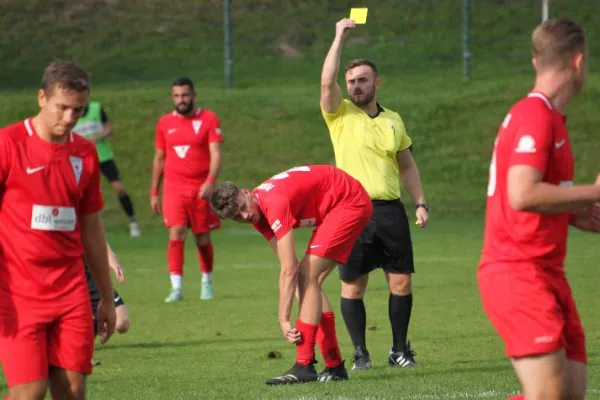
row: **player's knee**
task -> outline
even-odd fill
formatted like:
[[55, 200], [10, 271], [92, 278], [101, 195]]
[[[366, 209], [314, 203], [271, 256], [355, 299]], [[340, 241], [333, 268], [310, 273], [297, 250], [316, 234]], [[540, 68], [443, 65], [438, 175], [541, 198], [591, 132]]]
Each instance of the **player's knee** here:
[[[85, 399], [86, 386], [85, 385], [85, 379], [75, 379], [65, 380], [61, 379], [60, 382], [53, 382], [51, 385], [51, 391], [54, 398], [68, 399], [81, 400]], [[44, 399], [43, 395], [40, 399]]]
[[403, 295], [408, 295], [412, 293], [412, 283], [411, 274], [389, 274], [389, 286], [390, 292], [394, 295], [402, 296]]
[[367, 280], [365, 277], [361, 277], [353, 280], [343, 281], [342, 284], [342, 297], [349, 299], [362, 299], [366, 290]]
[[119, 197], [126, 196], [127, 194], [126, 189], [122, 181], [118, 180], [116, 181], [111, 182], [111, 186], [112, 186], [114, 191], [116, 192]]
[[122, 318], [124, 319], [117, 320], [117, 322], [115, 326], [115, 330], [120, 334], [123, 334], [129, 331], [131, 324], [129, 319], [127, 318]]
[[169, 238], [170, 240], [181, 241], [186, 239], [187, 228], [183, 226], [175, 226], [169, 228]]
[[200, 248], [207, 247], [210, 243], [210, 236], [207, 234], [196, 235], [196, 244], [198, 248]]
[[70, 383], [69, 394], [72, 396], [70, 397], [65, 396], [65, 398], [71, 398], [77, 400], [81, 400], [85, 399], [85, 380], [81, 379]]

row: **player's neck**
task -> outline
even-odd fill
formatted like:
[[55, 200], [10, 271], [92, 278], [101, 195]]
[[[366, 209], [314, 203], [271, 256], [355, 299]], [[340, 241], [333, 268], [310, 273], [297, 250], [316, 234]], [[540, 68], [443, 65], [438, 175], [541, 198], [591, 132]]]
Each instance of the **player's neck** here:
[[59, 137], [52, 135], [51, 130], [46, 124], [44, 124], [39, 114], [31, 119], [31, 120], [35, 134], [44, 141], [50, 143], [57, 144], [61, 144], [66, 142], [68, 135], [66, 135], [63, 137]]
[[186, 114], [183, 115], [187, 118], [189, 118], [195, 116], [198, 110], [198, 107], [195, 107]]
[[359, 107], [369, 115], [369, 116], [373, 117], [377, 115], [379, 110], [377, 103], [376, 98], [374, 98], [367, 104]]
[[537, 76], [533, 90], [544, 94], [550, 101], [555, 109], [564, 115], [568, 105], [575, 95], [575, 90], [569, 75], [562, 73], [547, 73], [545, 74], [540, 74]]

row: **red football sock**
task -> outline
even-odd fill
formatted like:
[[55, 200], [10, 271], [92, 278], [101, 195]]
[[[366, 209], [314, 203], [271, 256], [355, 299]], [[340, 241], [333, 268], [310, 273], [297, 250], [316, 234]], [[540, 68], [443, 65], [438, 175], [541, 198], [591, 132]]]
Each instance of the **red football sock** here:
[[505, 399], [507, 400], [525, 400], [525, 396], [521, 394], [522, 395], [512, 396]]
[[300, 343], [296, 345], [296, 363], [302, 365], [308, 365], [312, 363], [315, 357], [315, 345], [318, 327], [317, 325], [313, 325], [302, 322], [299, 318], [296, 321], [296, 329], [302, 334], [302, 339]]
[[341, 361], [341, 353], [338, 345], [336, 333], [335, 318], [333, 312], [324, 312], [322, 315], [321, 322], [318, 328], [316, 340], [321, 351], [321, 353], [325, 361], [325, 367], [334, 368], [340, 365]]
[[183, 275], [184, 255], [184, 248], [185, 242], [178, 240], [169, 240], [168, 245], [167, 255], [168, 261], [168, 270], [171, 275]]
[[201, 272], [206, 273], [211, 273], [213, 269], [214, 252], [212, 243], [210, 242], [205, 246], [198, 246], [198, 251], [200, 263]]

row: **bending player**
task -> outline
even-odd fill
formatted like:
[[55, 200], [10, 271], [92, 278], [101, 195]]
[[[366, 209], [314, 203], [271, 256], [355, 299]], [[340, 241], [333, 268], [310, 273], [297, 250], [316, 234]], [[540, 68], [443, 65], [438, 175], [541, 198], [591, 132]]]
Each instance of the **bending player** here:
[[[296, 344], [296, 362], [290, 370], [265, 382], [270, 385], [316, 381], [347, 380], [348, 376], [338, 345], [332, 308], [321, 289], [322, 279], [339, 263], [345, 263], [355, 242], [372, 215], [372, 203], [367, 193], [359, 182], [335, 166], [315, 166], [293, 168], [270, 178], [251, 192], [230, 182], [222, 183], [213, 193], [210, 199], [213, 210], [223, 219], [232, 219], [241, 223], [250, 223], [269, 241], [281, 264], [279, 284], [279, 320], [281, 329], [287, 341]], [[299, 263], [296, 257], [293, 228], [310, 227], [315, 228], [305, 255]], [[325, 370], [318, 375], [314, 367], [315, 347], [317, 341], [325, 362]], [[297, 287], [300, 306], [299, 318], [293, 328], [290, 321], [291, 309]]]
[[512, 399], [575, 400], [583, 399], [586, 393], [587, 357], [584, 331], [564, 269], [569, 225], [588, 232], [600, 232], [600, 214], [597, 206], [600, 199], [600, 174], [594, 185], [573, 185], [574, 160], [564, 112], [571, 101], [582, 89], [587, 73], [587, 45], [583, 29], [572, 20], [558, 19], [544, 22], [534, 30], [532, 36], [533, 60], [536, 76], [533, 90], [511, 108], [500, 128], [495, 141], [489, 177], [484, 245], [478, 272], [478, 282], [484, 308], [492, 324], [505, 343], [506, 350], [522, 386], [523, 394]]

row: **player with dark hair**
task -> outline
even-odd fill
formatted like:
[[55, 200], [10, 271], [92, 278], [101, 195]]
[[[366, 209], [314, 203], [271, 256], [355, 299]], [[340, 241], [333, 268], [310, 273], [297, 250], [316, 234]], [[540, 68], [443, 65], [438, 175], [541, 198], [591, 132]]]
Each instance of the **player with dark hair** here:
[[[212, 276], [214, 253], [209, 231], [220, 228], [220, 220], [211, 211], [208, 200], [221, 168], [221, 145], [223, 138], [218, 117], [212, 111], [197, 107], [195, 103], [197, 95], [192, 80], [186, 77], [181, 77], [172, 82], [171, 95], [175, 110], [161, 117], [157, 124], [150, 196], [151, 207], [156, 214], [162, 214], [169, 236], [167, 255], [168, 267], [171, 283], [171, 290], [165, 302], [179, 301], [183, 299], [182, 284], [184, 260], [184, 247], [188, 227], [194, 235], [202, 273], [201, 300], [213, 299]], [[159, 197], [159, 190], [164, 175], [162, 206]]]

